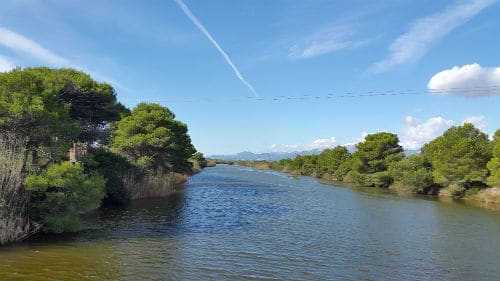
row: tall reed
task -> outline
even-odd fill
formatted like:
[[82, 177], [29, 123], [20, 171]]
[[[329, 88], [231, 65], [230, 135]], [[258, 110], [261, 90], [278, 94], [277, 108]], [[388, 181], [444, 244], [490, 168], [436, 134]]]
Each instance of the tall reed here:
[[27, 212], [28, 201], [29, 199], [22, 187], [23, 179], [22, 169], [23, 171], [23, 161], [26, 149], [24, 141], [16, 136], [4, 134], [0, 134], [0, 245], [6, 244], [22, 240], [29, 236], [38, 230], [39, 226], [30, 222]]

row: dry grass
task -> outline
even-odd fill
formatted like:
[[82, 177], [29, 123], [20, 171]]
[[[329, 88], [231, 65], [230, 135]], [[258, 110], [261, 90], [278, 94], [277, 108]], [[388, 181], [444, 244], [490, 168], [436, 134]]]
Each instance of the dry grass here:
[[11, 243], [22, 240], [26, 238], [38, 230], [38, 226], [29, 222], [27, 214], [27, 208], [28, 198], [22, 188], [22, 184], [23, 180], [22, 175], [23, 157], [25, 150], [23, 141], [16, 137], [5, 135], [0, 135], [0, 245]]
[[496, 187], [492, 188], [487, 188], [480, 191], [475, 197], [476, 200], [488, 204], [500, 204], [500, 188]]
[[188, 181], [188, 176], [183, 174], [175, 173], [169, 173], [167, 174], [157, 174], [155, 175], [149, 174], [145, 176], [140, 181], [136, 181], [129, 177], [123, 180], [126, 187], [130, 193], [130, 197], [132, 200], [146, 198], [155, 198], [164, 197], [173, 194], [176, 190], [176, 188]]

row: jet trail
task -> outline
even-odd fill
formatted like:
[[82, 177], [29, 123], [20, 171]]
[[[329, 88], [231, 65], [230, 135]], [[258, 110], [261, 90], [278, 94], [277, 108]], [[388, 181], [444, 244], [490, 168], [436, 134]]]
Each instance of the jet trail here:
[[205, 28], [197, 18], [193, 15], [185, 4], [182, 0], [174, 0], [182, 10], [184, 13], [193, 23], [211, 42], [221, 54], [229, 65], [234, 71], [239, 80], [250, 89], [255, 96], [258, 97], [257, 93], [251, 84], [247, 81], [245, 79], [234, 64], [230, 58]]

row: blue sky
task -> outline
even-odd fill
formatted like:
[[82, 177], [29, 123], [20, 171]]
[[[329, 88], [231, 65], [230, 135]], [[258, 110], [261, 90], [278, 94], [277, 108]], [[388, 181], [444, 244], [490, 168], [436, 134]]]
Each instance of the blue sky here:
[[497, 0], [419, 1], [399, 0], [377, 1], [214, 0], [128, 1], [12, 1], [0, 0], [0, 71], [7, 71], [16, 66], [30, 66], [73, 67], [89, 73], [97, 80], [111, 83], [117, 91], [119, 100], [131, 107], [141, 101], [158, 102], [172, 109], [178, 118], [188, 124], [191, 137], [196, 147], [207, 155], [235, 153], [246, 150], [256, 152], [304, 150], [358, 142], [368, 133], [387, 131], [397, 133], [404, 147], [414, 149], [439, 135], [450, 126], [471, 122], [490, 135], [500, 127], [500, 6]]

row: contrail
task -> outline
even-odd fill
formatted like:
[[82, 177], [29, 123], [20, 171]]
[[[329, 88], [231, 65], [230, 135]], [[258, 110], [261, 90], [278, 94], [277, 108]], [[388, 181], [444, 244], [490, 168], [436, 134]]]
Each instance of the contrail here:
[[202, 33], [206, 36], [222, 55], [225, 59], [229, 65], [234, 71], [239, 80], [249, 88], [253, 93], [257, 97], [259, 97], [252, 85], [248, 82], [245, 79], [236, 67], [230, 58], [226, 53], [219, 45], [197, 18], [193, 15], [185, 4], [182, 0], [174, 0], [182, 10], [185, 14]]

